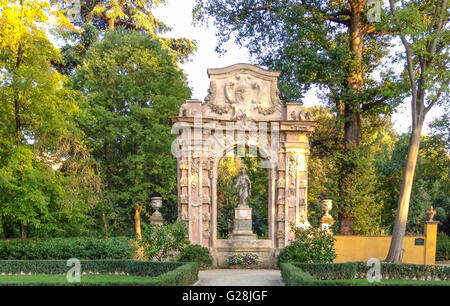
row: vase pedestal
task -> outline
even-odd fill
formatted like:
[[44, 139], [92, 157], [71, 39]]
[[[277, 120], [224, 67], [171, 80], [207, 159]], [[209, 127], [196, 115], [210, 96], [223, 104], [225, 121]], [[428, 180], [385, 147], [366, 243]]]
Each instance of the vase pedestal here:
[[253, 240], [257, 239], [257, 235], [252, 232], [252, 208], [248, 207], [239, 207], [235, 208], [235, 213], [234, 228], [230, 239], [237, 240]]

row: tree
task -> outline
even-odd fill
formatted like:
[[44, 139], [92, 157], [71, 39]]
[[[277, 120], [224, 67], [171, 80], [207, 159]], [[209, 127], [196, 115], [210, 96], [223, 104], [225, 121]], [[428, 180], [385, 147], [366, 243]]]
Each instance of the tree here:
[[87, 103], [78, 119], [79, 125], [89, 140], [89, 144], [93, 157], [98, 161], [105, 186], [102, 204], [106, 212], [104, 222], [110, 224], [109, 232], [114, 230], [122, 234], [130, 228], [135, 214], [147, 213], [151, 195], [161, 195], [165, 201], [176, 202], [177, 177], [176, 170], [176, 160], [170, 153], [171, 144], [175, 137], [171, 132], [171, 123], [168, 117], [176, 115], [179, 107], [191, 94], [183, 74], [174, 63], [173, 58], [162, 46], [160, 42], [136, 31], [119, 28], [107, 31], [102, 40], [94, 43], [87, 52], [86, 58], [76, 74], [74, 86], [84, 94]]
[[[310, 223], [314, 226], [318, 226], [318, 219], [324, 213], [320, 203], [322, 199], [332, 199], [334, 204], [332, 211], [333, 216], [349, 215], [353, 220], [351, 231], [360, 235], [372, 235], [384, 233], [381, 222], [383, 207], [383, 193], [380, 183], [379, 175], [376, 170], [376, 161], [384, 159], [378, 157], [382, 148], [391, 141], [392, 125], [388, 118], [377, 120], [380, 122], [369, 121], [363, 118], [361, 134], [362, 138], [359, 150], [355, 150], [343, 157], [344, 149], [342, 144], [343, 132], [336, 120], [335, 115], [327, 108], [317, 106], [306, 109], [317, 123], [316, 128], [310, 139], [310, 149], [311, 153], [308, 163], [308, 215]], [[347, 160], [347, 169], [351, 169], [351, 173], [343, 173], [341, 165], [343, 159]], [[346, 224], [340, 224], [341, 232]], [[339, 191], [339, 182], [342, 189]]]
[[163, 47], [170, 51], [175, 57], [177, 62], [186, 60], [189, 55], [196, 50], [195, 43], [186, 38], [174, 38], [162, 37], [162, 34], [169, 32], [171, 28], [158, 19], [152, 14], [152, 10], [159, 5], [167, 2], [167, 0], [52, 0], [53, 3], [57, 3], [61, 5], [67, 15], [72, 19], [74, 24], [80, 26], [91, 24], [100, 31], [111, 30], [120, 27], [136, 30], [147, 34], [153, 39], [160, 41]]
[[61, 61], [60, 54], [47, 38], [46, 30], [52, 31], [70, 27], [70, 23], [59, 12], [51, 10], [48, 3], [24, 0], [16, 1], [0, 0], [0, 102], [0, 176], [0, 223], [19, 224], [22, 239], [26, 239], [28, 227], [48, 231], [57, 231], [57, 220], [62, 213], [60, 208], [64, 187], [63, 179], [51, 169], [55, 164], [55, 156], [60, 148], [62, 138], [72, 134], [73, 125], [69, 118], [76, 113], [78, 107], [74, 100], [74, 92], [65, 86], [67, 79], [52, 68], [51, 61]]
[[412, 127], [412, 131], [408, 147], [408, 153], [401, 186], [392, 238], [386, 261], [391, 262], [401, 262], [403, 243], [407, 222], [411, 192], [418, 155], [422, 129], [426, 115], [435, 104], [441, 104], [450, 102], [448, 85], [450, 80], [450, 73], [448, 69], [449, 59], [448, 47], [450, 40], [448, 24], [448, 0], [427, 1], [421, 0], [397, 3], [393, 0], [389, 0], [392, 26], [398, 30], [400, 38], [405, 50], [406, 64], [405, 73], [410, 85], [411, 93]]
[[[367, 119], [383, 113], [389, 113], [401, 100], [402, 85], [389, 72], [389, 67], [384, 67], [386, 72], [381, 72], [378, 80], [373, 76], [376, 69], [382, 66], [381, 59], [386, 56], [389, 44], [389, 30], [378, 28], [368, 21], [366, 4], [366, 0], [335, 1], [331, 0], [304, 0], [300, 1], [288, 0], [277, 1], [271, 0], [236, 1], [232, 0], [197, 0], [194, 16], [197, 20], [206, 21], [211, 16], [218, 27], [219, 48], [235, 34], [237, 44], [247, 47], [257, 63], [282, 72], [279, 82], [279, 87], [284, 101], [290, 101], [302, 98], [304, 93], [313, 85], [317, 85], [326, 92], [323, 97], [337, 114], [336, 118], [343, 126], [343, 140], [344, 152], [341, 167], [343, 173], [348, 173], [347, 182], [351, 185], [352, 165], [347, 162], [354, 151], [359, 149], [361, 136], [362, 114]], [[339, 216], [342, 222], [351, 219], [348, 214]], [[343, 199], [345, 185], [338, 185]]]

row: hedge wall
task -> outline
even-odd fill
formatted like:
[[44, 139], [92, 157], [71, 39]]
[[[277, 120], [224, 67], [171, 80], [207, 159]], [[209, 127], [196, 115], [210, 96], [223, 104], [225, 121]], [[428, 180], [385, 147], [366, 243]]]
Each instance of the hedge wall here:
[[[407, 280], [410, 279], [431, 279], [450, 280], [450, 267], [440, 266], [405, 264], [381, 263], [381, 274], [382, 278], [397, 279]], [[355, 262], [351, 263], [319, 264], [295, 263], [293, 264], [306, 272], [310, 273], [314, 278], [324, 280], [350, 279], [355, 278], [365, 278], [368, 271], [371, 267], [362, 262]]]
[[[365, 263], [356, 262], [354, 263], [326, 264], [282, 263], [280, 267], [283, 280], [287, 286], [331, 286], [336, 285], [340, 286], [351, 285], [355, 283], [335, 282], [332, 280], [342, 280], [360, 278], [366, 278], [366, 274], [369, 268]], [[381, 274], [382, 278], [409, 280], [416, 279], [431, 279], [450, 280], [450, 267], [436, 266], [429, 266], [406, 264], [401, 264], [381, 263]], [[383, 285], [383, 283], [375, 283], [370, 285]], [[326, 282], [321, 280], [327, 280]]]
[[[54, 282], [50, 283], [22, 282], [24, 283], [2, 283], [1, 286], [20, 286], [24, 285], [43, 286], [49, 286], [53, 285], [58, 286], [68, 285], [83, 286], [109, 286], [113, 285], [128, 286], [167, 286], [190, 285], [198, 279], [198, 273], [199, 267], [198, 263], [151, 262], [147, 262], [131, 260], [89, 260], [85, 261], [80, 261], [82, 273], [100, 273], [105, 274], [124, 273], [129, 275], [153, 277], [145, 282], [105, 282], [99, 283], [87, 282], [71, 283], [67, 282], [59, 283]], [[65, 274], [70, 268], [65, 260], [35, 260], [31, 261], [11, 260], [0, 261], [0, 274], [19, 274], [23, 273], [28, 274]]]
[[13, 240], [9, 241], [3, 240], [0, 241], [0, 260], [60, 260], [74, 258], [82, 260], [95, 259], [132, 259], [136, 250], [130, 239], [123, 237], [102, 239], [98, 238], [57, 238], [42, 240]]

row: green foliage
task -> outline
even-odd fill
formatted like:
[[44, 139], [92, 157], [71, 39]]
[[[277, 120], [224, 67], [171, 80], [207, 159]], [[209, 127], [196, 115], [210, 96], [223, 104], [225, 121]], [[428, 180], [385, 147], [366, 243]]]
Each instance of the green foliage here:
[[[446, 152], [444, 143], [436, 139], [435, 136], [431, 137], [423, 136], [421, 142], [421, 147], [418, 158], [411, 196], [407, 227], [407, 233], [420, 233], [423, 229], [423, 223], [426, 219], [426, 212], [432, 205], [438, 212], [437, 218], [443, 223], [442, 229], [447, 230], [447, 212], [449, 208], [450, 198], [450, 180], [449, 176], [450, 158]], [[382, 220], [385, 227], [391, 227], [393, 223], [397, 206], [397, 201], [400, 191], [400, 186], [405, 165], [409, 140], [409, 134], [404, 134], [399, 136], [392, 149], [385, 148], [384, 157], [379, 157], [375, 164], [380, 179], [384, 208]]]
[[281, 263], [280, 266], [281, 274], [283, 281], [286, 286], [310, 286], [314, 284], [317, 285], [318, 281], [313, 278], [309, 273], [303, 271], [291, 263]]
[[171, 224], [156, 225], [154, 224], [143, 224], [142, 238], [139, 242], [139, 245], [143, 247], [145, 255], [151, 260], [163, 261], [164, 260], [174, 256], [174, 253], [179, 251], [190, 242], [186, 240], [188, 233], [187, 228], [183, 222], [179, 221]]
[[246, 150], [242, 157], [234, 155], [232, 156], [224, 156], [220, 161], [218, 168], [217, 197], [218, 197], [218, 237], [227, 237], [232, 231], [234, 224], [234, 209], [238, 203], [238, 191], [235, 186], [240, 168], [245, 166], [252, 185], [252, 193], [248, 203], [252, 209], [252, 230], [260, 237], [267, 235], [268, 227], [268, 201], [267, 169], [261, 167], [262, 158], [259, 155], [255, 156]]
[[[47, 2], [25, 1], [0, 1], [2, 14], [0, 16], [0, 79], [0, 146], [0, 235], [7, 237], [16, 237], [20, 235], [25, 239], [28, 233], [34, 236], [61, 236], [85, 234], [93, 222], [86, 214], [89, 208], [95, 206], [98, 194], [90, 186], [97, 188], [99, 184], [92, 179], [94, 175], [89, 174], [92, 170], [89, 154], [84, 148], [82, 138], [72, 119], [79, 111], [78, 93], [68, 86], [68, 79], [53, 68], [53, 64], [61, 63], [62, 58], [59, 52], [47, 37], [46, 31], [52, 32], [56, 29], [71, 29], [70, 24], [59, 12], [51, 10]], [[57, 166], [63, 164], [66, 171], [56, 171]], [[16, 233], [19, 226], [21, 233]], [[79, 180], [82, 175], [84, 182]]]
[[213, 262], [213, 258], [212, 257], [209, 249], [205, 247], [203, 247], [199, 245], [188, 245], [180, 250], [180, 253], [178, 257], [177, 261], [182, 262], [194, 262], [199, 263], [200, 267], [203, 268], [207, 268], [211, 266]]
[[[287, 286], [295, 286], [316, 285], [316, 286], [355, 285], [350, 280], [348, 283], [339, 281], [333, 282], [333, 280], [349, 280], [357, 278], [359, 279], [366, 278], [367, 271], [371, 268], [365, 263], [359, 261], [354, 263], [325, 264], [317, 263], [313, 264], [301, 263], [282, 263], [280, 267], [283, 280]], [[400, 280], [424, 279], [429, 280], [437, 279], [442, 280], [450, 280], [450, 267], [417, 265], [407, 264], [401, 264], [381, 263], [381, 277], [386, 278]], [[389, 283], [360, 283], [363, 285], [389, 285]], [[434, 283], [429, 284], [434, 286]]]
[[436, 249], [436, 260], [439, 261], [450, 260], [450, 237], [448, 236], [444, 233], [438, 233]]
[[[169, 286], [192, 285], [198, 278], [198, 272], [199, 268], [197, 263], [179, 263], [157, 262], [147, 262], [131, 260], [88, 260], [80, 262], [82, 271], [89, 273], [106, 273], [110, 274], [119, 273], [125, 273], [131, 275], [153, 277], [147, 281], [131, 282], [85, 282], [75, 283], [63, 282], [41, 283], [2, 283], [2, 285], [33, 285], [37, 286], [48, 285], [70, 285], [81, 286], [110, 285], [133, 286], [137, 285], [158, 286]], [[0, 273], [7, 273], [18, 274], [22, 273], [43, 274], [66, 274], [70, 267], [67, 266], [67, 261], [49, 260], [42, 261], [38, 260], [26, 261], [17, 261], [0, 261]]]
[[[187, 38], [173, 38], [163, 37], [166, 32], [170, 31], [170, 27], [154, 16], [152, 10], [162, 3], [168, 2], [165, 0], [137, 0], [118, 1], [112, 0], [79, 0], [79, 11], [75, 11], [75, 18], [73, 18], [73, 23], [80, 26], [84, 26], [91, 23], [98, 30], [103, 31], [116, 28], [122, 26], [128, 29], [137, 30], [144, 33], [150, 38], [160, 41], [164, 48], [176, 57], [178, 61], [182, 61], [187, 60], [188, 56], [196, 50], [195, 43]], [[72, 3], [65, 0], [59, 0], [57, 1], [64, 12], [68, 15], [73, 12]]]
[[136, 250], [128, 238], [119, 238], [97, 239], [99, 238], [76, 238], [64, 239], [58, 238], [21, 241], [15, 240], [6, 241], [4, 240], [0, 241], [0, 260], [52, 260], [76, 258], [81, 260], [96, 259], [132, 259]]
[[336, 257], [334, 246], [335, 239], [328, 232], [318, 229], [312, 228], [307, 229], [295, 228], [295, 241], [291, 242], [291, 244], [282, 249], [277, 260], [279, 267], [281, 263], [288, 262], [317, 263], [331, 263]]
[[393, 135], [392, 126], [389, 120], [373, 119], [363, 120], [362, 137], [360, 148], [345, 153], [343, 145], [343, 134], [341, 123], [337, 122], [334, 114], [328, 109], [321, 107], [315, 107], [307, 109], [318, 124], [310, 139], [311, 154], [308, 163], [308, 217], [311, 224], [318, 226], [318, 220], [323, 213], [320, 203], [321, 199], [333, 199], [332, 215], [337, 221], [334, 227], [339, 227], [339, 221], [346, 217], [353, 220], [353, 233], [363, 235], [372, 235], [385, 233], [381, 221], [384, 202], [382, 186], [379, 180], [375, 162], [382, 158], [379, 153], [383, 147], [391, 145]]
[[89, 140], [89, 147], [92, 151], [92, 156], [98, 161], [101, 175], [105, 185], [101, 207], [96, 216], [103, 219], [105, 234], [114, 233], [127, 234], [126, 229], [132, 229], [134, 208], [140, 205], [143, 209], [143, 215], [149, 215], [150, 196], [159, 195], [171, 205], [176, 204], [177, 177], [176, 172], [176, 160], [171, 154], [171, 144], [175, 137], [171, 132], [171, 120], [167, 117], [177, 115], [178, 108], [190, 94], [184, 75], [173, 63], [172, 58], [159, 42], [139, 32], [120, 28], [113, 31], [108, 31], [102, 40], [91, 45], [82, 66], [78, 70], [75, 80], [75, 87], [84, 93], [87, 103], [82, 107], [83, 111], [77, 119], [81, 128]]

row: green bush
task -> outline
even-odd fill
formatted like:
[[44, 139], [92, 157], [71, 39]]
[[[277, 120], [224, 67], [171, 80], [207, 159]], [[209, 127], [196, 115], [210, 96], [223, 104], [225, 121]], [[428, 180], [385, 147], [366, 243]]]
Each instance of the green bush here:
[[139, 245], [144, 248], [144, 253], [148, 258], [150, 260], [162, 261], [172, 256], [179, 251], [185, 246], [189, 244], [189, 241], [185, 238], [189, 235], [185, 224], [180, 221], [175, 222], [175, 223], [159, 225], [153, 224], [144, 224], [142, 234], [142, 238], [139, 242]]
[[280, 267], [282, 278], [286, 286], [309, 286], [317, 284], [317, 280], [312, 276], [309, 273], [305, 272], [291, 263], [280, 263]]
[[355, 277], [358, 273], [359, 263], [342, 263], [338, 264], [330, 263], [293, 263], [293, 265], [310, 274], [316, 279], [321, 280], [351, 279]]
[[213, 262], [213, 259], [210, 252], [208, 248], [200, 246], [201, 245], [189, 245], [181, 249], [178, 259], [179, 262], [195, 262], [199, 263], [200, 267], [203, 268], [207, 268], [211, 266]]
[[119, 237], [115, 238], [102, 239], [98, 238], [56, 238], [41, 240], [14, 240], [8, 241], [4, 240], [0, 241], [0, 260], [53, 260], [75, 258], [82, 260], [95, 259], [132, 259], [136, 250], [129, 239], [124, 237]]
[[[357, 278], [362, 279], [366, 279], [368, 270], [372, 267], [363, 262], [355, 262], [353, 263], [345, 263], [327, 264], [315, 263], [311, 264], [307, 263], [282, 263], [280, 268], [283, 279], [287, 285], [350, 285], [355, 283], [332, 282], [335, 280], [349, 280]], [[408, 264], [403, 264], [381, 263], [381, 277], [385, 279], [412, 280], [417, 279], [432, 280], [437, 279], [445, 281], [450, 280], [450, 268], [441, 266], [431, 266]], [[321, 282], [321, 280], [327, 280], [327, 282]]]
[[331, 263], [336, 257], [334, 246], [335, 239], [328, 232], [312, 228], [304, 229], [295, 228], [295, 234], [296, 240], [294, 241], [288, 246], [282, 249], [278, 257], [278, 266], [284, 262], [309, 263]]
[[[112, 285], [131, 286], [137, 285], [158, 286], [167, 286], [192, 285], [198, 278], [198, 273], [199, 267], [198, 263], [158, 262], [147, 262], [131, 260], [89, 260], [80, 262], [83, 273], [100, 273], [104, 274], [123, 273], [130, 275], [152, 277], [149, 281], [136, 283], [132, 282], [118, 282], [96, 283], [89, 282], [71, 283], [66, 282], [60, 283], [2, 283], [2, 285], [31, 285], [35, 286], [50, 285], [72, 285], [81, 286], [104, 285], [108, 286]], [[5, 261], [0, 261], [0, 273], [11, 274], [31, 273], [32, 274], [65, 274], [71, 268], [67, 266], [67, 261], [63, 260], [7, 260]]]
[[442, 233], [439, 233], [437, 238], [436, 255], [436, 259], [437, 261], [450, 260], [450, 237], [448, 237], [445, 233], [441, 232]]

